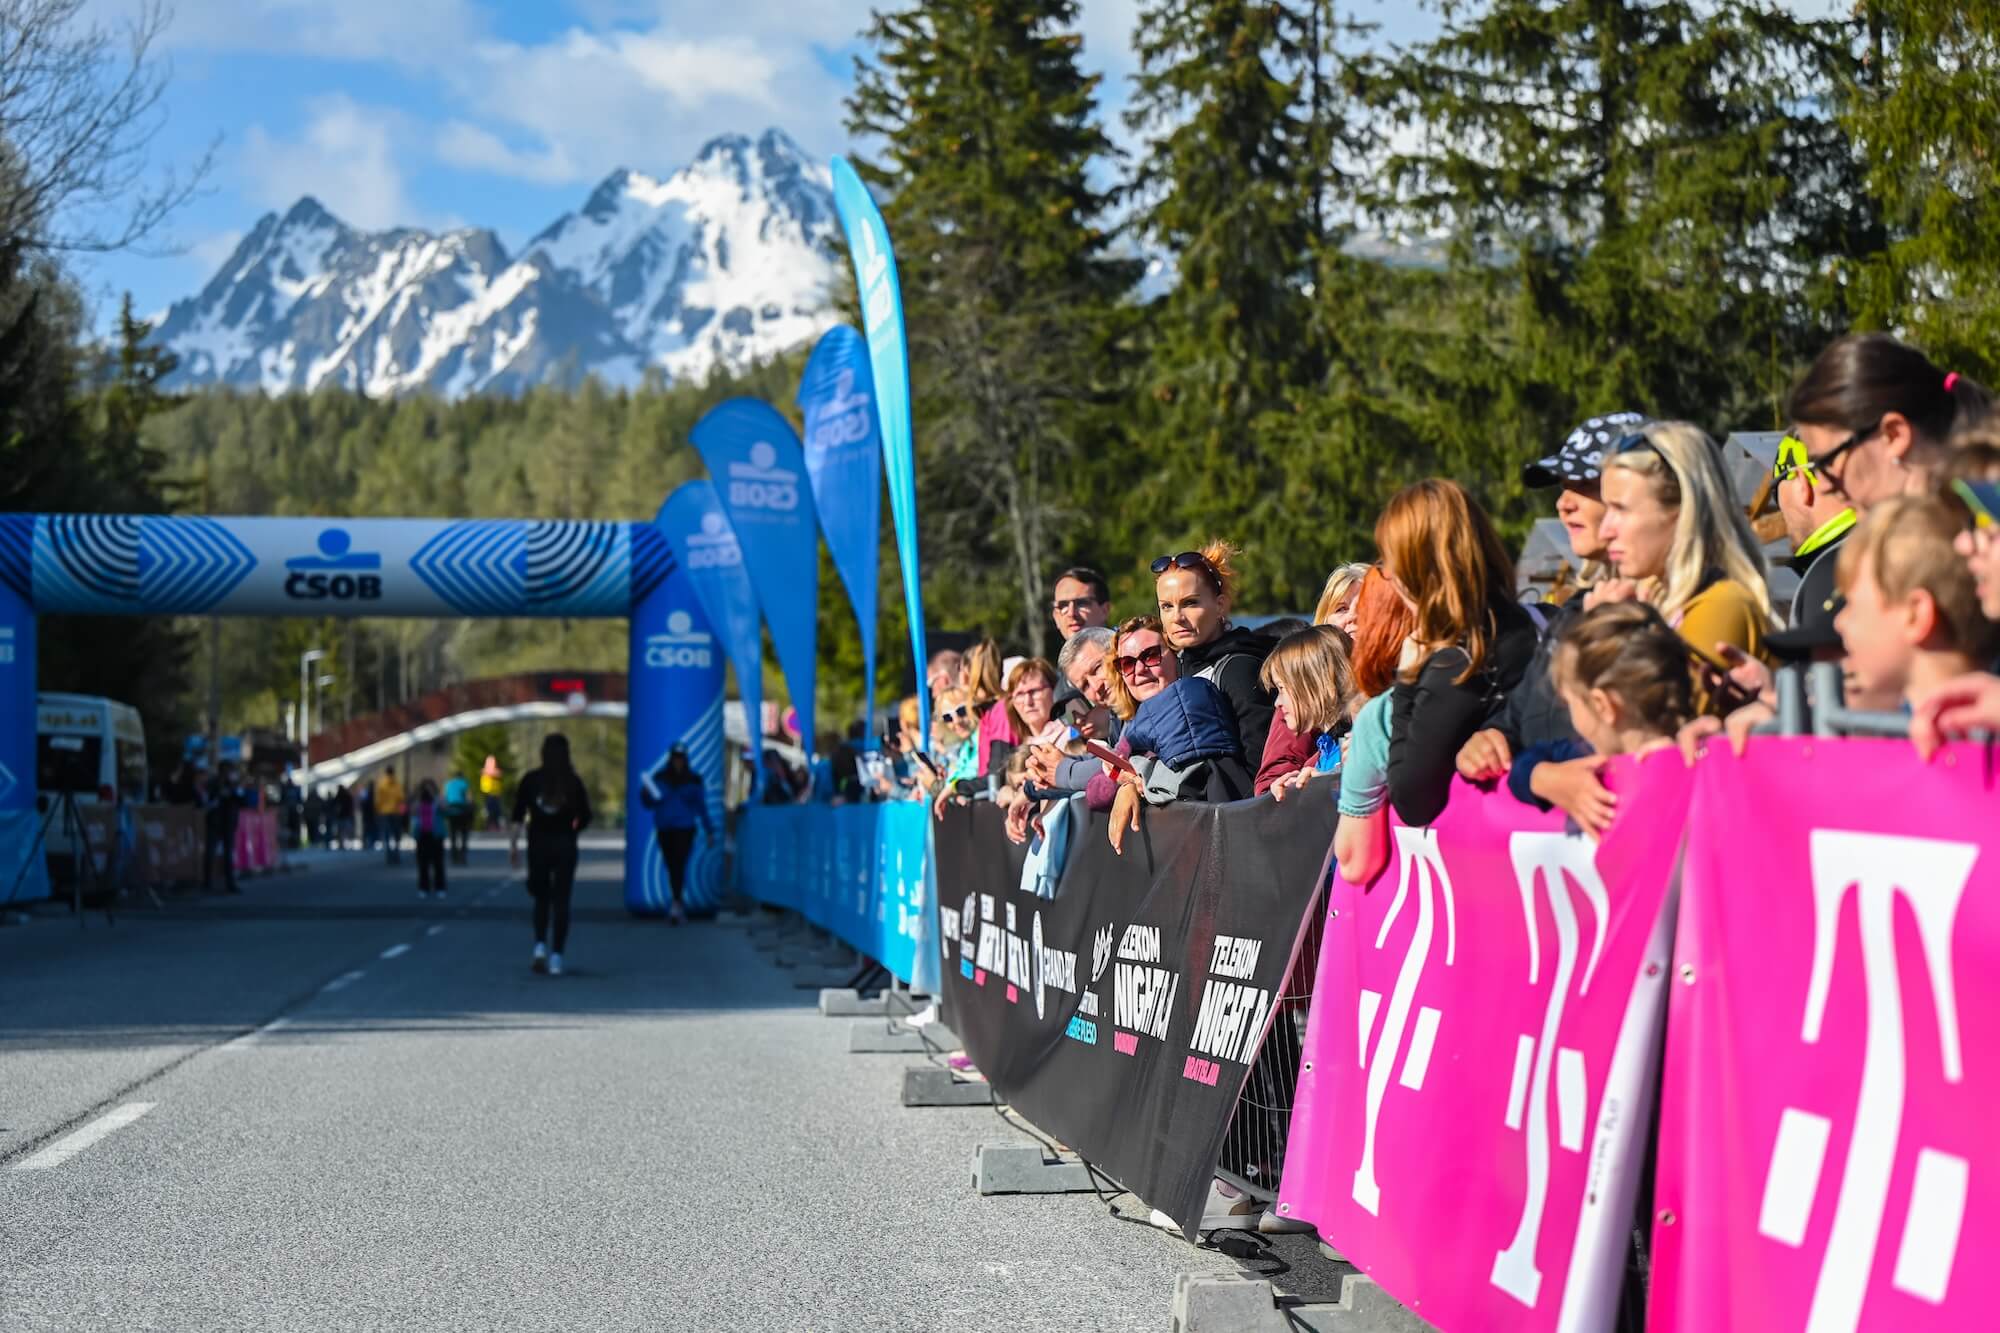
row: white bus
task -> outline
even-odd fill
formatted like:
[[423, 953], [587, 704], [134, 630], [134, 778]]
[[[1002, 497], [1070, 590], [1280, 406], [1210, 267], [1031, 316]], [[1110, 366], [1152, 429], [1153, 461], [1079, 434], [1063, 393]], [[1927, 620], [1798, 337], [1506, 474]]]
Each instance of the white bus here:
[[[45, 812], [67, 792], [81, 806], [122, 799], [133, 802], [144, 801], [148, 790], [146, 748], [141, 714], [132, 706], [102, 697], [62, 693], [38, 693], [37, 782], [39, 808]], [[51, 855], [73, 855], [72, 840], [65, 835], [60, 814], [49, 820], [46, 847]]]

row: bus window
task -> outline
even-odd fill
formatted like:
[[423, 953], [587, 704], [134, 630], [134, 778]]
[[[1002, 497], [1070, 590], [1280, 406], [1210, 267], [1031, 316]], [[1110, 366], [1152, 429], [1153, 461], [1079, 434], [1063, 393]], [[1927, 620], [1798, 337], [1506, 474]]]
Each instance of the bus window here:
[[38, 737], [37, 770], [37, 786], [40, 791], [96, 795], [99, 790], [103, 740], [99, 737], [56, 734], [43, 734]]

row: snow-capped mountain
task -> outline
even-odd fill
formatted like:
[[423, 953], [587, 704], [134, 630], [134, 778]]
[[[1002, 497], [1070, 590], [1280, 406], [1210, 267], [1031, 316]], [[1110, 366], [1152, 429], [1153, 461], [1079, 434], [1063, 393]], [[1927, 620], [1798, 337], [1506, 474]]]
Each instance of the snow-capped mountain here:
[[453, 395], [577, 382], [589, 374], [624, 385], [656, 366], [672, 379], [699, 378], [717, 366], [739, 367], [806, 342], [831, 322], [830, 287], [837, 269], [829, 172], [778, 130], [758, 137], [724, 136], [706, 145], [693, 163], [663, 180], [621, 169], [602, 181], [579, 211], [563, 215], [512, 257], [492, 230], [471, 227], [438, 235], [405, 227], [372, 233], [350, 228], [310, 196], [261, 220], [199, 294], [175, 303], [158, 324], [155, 339], [180, 356], [176, 386], [223, 384], [277, 391], [332, 384], [380, 395], [422, 389]]

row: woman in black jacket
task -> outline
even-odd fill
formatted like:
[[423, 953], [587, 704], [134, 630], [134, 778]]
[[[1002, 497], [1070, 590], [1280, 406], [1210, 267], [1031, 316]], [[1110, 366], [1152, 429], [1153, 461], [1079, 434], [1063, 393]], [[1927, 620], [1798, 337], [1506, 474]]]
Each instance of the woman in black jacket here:
[[571, 899], [578, 860], [578, 837], [593, 819], [586, 788], [573, 766], [567, 738], [559, 733], [549, 733], [541, 745], [541, 766], [525, 775], [517, 787], [509, 842], [510, 865], [520, 867], [519, 839], [525, 827], [527, 844], [527, 888], [534, 901], [535, 946], [531, 959], [532, 971], [560, 976], [570, 923]]
[[1384, 570], [1413, 612], [1417, 663], [1397, 680], [1392, 701], [1387, 779], [1390, 804], [1406, 825], [1431, 824], [1444, 809], [1460, 749], [1475, 732], [1492, 724], [1533, 659], [1537, 640], [1536, 624], [1514, 599], [1512, 562], [1486, 514], [1455, 481], [1432, 479], [1410, 486], [1391, 499], [1374, 531]]
[[1261, 756], [1274, 714], [1275, 696], [1261, 684], [1261, 665], [1274, 646], [1267, 636], [1233, 626], [1228, 619], [1232, 598], [1234, 546], [1216, 541], [1201, 549], [1157, 558], [1152, 563], [1160, 617], [1167, 646], [1177, 654], [1180, 676], [1196, 676], [1211, 681], [1231, 703], [1243, 755]]

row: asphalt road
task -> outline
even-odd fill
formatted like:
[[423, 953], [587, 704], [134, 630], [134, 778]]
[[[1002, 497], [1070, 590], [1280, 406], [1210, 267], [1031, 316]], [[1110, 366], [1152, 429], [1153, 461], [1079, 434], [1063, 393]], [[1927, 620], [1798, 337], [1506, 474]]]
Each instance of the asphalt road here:
[[[0, 931], [0, 1330], [406, 1328], [1092, 1330], [1165, 1329], [1177, 1272], [1234, 1272], [1231, 1261], [1142, 1226], [1116, 1223], [1090, 1195], [978, 1198], [970, 1186], [975, 1145], [1019, 1138], [988, 1109], [903, 1109], [899, 1086], [912, 1057], [848, 1055], [849, 1020], [825, 1019], [736, 925], [633, 922], [619, 906], [615, 849], [588, 850], [564, 978], [531, 975], [526, 897], [496, 846], [477, 848], [442, 905], [417, 900], [411, 863], [394, 873], [359, 853], [306, 873], [250, 881], [246, 895], [123, 910], [115, 926], [46, 913]], [[1314, 1295], [1311, 1248], [1288, 1240], [1295, 1290]]]

